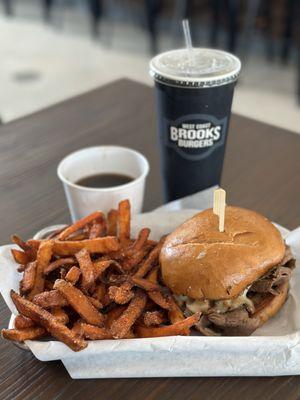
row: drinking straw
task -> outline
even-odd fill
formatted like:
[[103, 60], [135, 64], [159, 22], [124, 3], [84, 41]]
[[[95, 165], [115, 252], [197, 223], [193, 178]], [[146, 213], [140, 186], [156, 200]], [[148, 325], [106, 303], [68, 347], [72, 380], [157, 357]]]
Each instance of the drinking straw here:
[[195, 64], [192, 42], [191, 36], [189, 23], [188, 19], [183, 19], [182, 22], [185, 40], [187, 50], [188, 50], [189, 61], [189, 65], [191, 66]]

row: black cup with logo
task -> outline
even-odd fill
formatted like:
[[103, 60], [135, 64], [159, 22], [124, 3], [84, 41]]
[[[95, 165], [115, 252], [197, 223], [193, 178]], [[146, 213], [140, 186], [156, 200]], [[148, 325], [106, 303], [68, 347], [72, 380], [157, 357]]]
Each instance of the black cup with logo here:
[[240, 61], [234, 56], [226, 52], [209, 49], [194, 49], [192, 60], [186, 49], [167, 52], [157, 56], [150, 62], [150, 72], [155, 80], [157, 104], [159, 139], [166, 201], [169, 201], [189, 195], [220, 183], [234, 88], [236, 80], [240, 70]]

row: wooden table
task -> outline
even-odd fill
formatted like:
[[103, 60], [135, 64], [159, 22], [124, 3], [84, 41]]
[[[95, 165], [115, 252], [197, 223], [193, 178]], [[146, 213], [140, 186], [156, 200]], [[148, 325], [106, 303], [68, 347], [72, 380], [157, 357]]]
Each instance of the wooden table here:
[[[17, 233], [26, 238], [45, 226], [56, 223], [68, 222], [69, 216], [62, 188], [56, 176], [56, 166], [60, 159], [68, 153], [85, 146], [104, 144], [118, 144], [134, 148], [144, 153], [150, 162], [151, 168], [146, 192], [145, 211], [154, 208], [162, 203], [161, 179], [159, 172], [153, 91], [146, 86], [126, 80], [121, 80], [4, 126], [0, 128], [0, 185], [1, 189], [0, 218], [1, 223], [0, 236], [1, 244], [7, 243], [11, 233]], [[7, 341], [0, 340], [0, 399], [89, 399], [94, 397], [104, 399], [197, 399], [201, 398], [226, 399], [295, 399], [300, 397], [300, 377], [255, 378], [195, 378], [90, 380], [72, 381], [60, 362], [43, 363], [36, 360], [30, 353], [22, 351]], [[294, 228], [300, 224], [300, 137], [295, 134], [239, 116], [233, 115], [231, 125], [222, 184], [227, 190], [229, 203], [253, 208], [267, 215], [272, 219], [289, 228]], [[0, 304], [0, 326], [6, 328], [9, 318], [8, 309], [1, 299]]]

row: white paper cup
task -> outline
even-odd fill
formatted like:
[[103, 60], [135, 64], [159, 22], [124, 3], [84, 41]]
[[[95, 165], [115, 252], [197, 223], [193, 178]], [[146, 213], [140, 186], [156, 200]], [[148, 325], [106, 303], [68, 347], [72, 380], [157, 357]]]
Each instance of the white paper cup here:
[[[113, 208], [117, 208], [119, 202], [124, 199], [130, 199], [132, 213], [141, 213], [143, 201], [145, 183], [149, 170], [149, 164], [146, 158], [140, 153], [134, 150], [128, 148], [116, 146], [98, 146], [79, 150], [65, 157], [59, 164], [57, 170], [58, 177], [62, 181], [68, 204], [72, 220], [75, 221], [97, 210], [107, 212]], [[111, 173], [127, 175], [133, 178], [133, 181], [123, 185], [106, 188], [90, 188], [77, 185], [75, 182], [85, 177], [101, 173]]]

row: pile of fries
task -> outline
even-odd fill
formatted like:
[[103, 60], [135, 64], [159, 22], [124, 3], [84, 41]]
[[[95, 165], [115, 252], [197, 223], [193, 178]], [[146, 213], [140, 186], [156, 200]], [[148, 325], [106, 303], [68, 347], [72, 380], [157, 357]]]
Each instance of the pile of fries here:
[[13, 249], [12, 254], [19, 266], [18, 271], [24, 273], [20, 285], [20, 295], [11, 290], [11, 297], [19, 313], [15, 320], [15, 329], [2, 329], [2, 337], [15, 341], [21, 341], [51, 336], [61, 341], [75, 351], [79, 351], [85, 348], [90, 340], [144, 338], [177, 335], [189, 335], [191, 327], [198, 322], [200, 315], [196, 314], [186, 319], [167, 288], [163, 286], [160, 279], [159, 254], [164, 241], [164, 237], [158, 242], [149, 239], [150, 232], [149, 228], [143, 228], [134, 240], [130, 235], [130, 204], [127, 199], [119, 203], [118, 210], [112, 209], [106, 217], [102, 212], [95, 212], [88, 216], [42, 240], [29, 240], [25, 242], [17, 236], [13, 235], [13, 242], [19, 246], [21, 250]]

